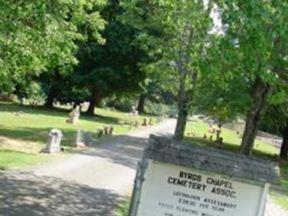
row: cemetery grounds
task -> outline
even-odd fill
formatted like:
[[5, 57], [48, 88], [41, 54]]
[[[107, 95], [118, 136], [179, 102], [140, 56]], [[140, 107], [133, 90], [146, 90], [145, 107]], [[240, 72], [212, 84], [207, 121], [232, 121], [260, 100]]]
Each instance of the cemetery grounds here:
[[[187, 126], [186, 131], [187, 136], [186, 137], [186, 141], [202, 146], [217, 147], [214, 141], [210, 141], [210, 135], [214, 135], [213, 139], [215, 140], [215, 134], [209, 134], [209, 124], [202, 121], [198, 119], [191, 119]], [[281, 182], [277, 185], [273, 185], [271, 188], [271, 195], [274, 200], [284, 208], [288, 210], [288, 163], [280, 161], [281, 177]], [[254, 155], [268, 160], [273, 160], [273, 161], [277, 160], [280, 150], [276, 147], [261, 140], [257, 139], [256, 138], [254, 150]], [[237, 152], [239, 148], [241, 142], [241, 138], [235, 130], [230, 129], [223, 127], [221, 131], [221, 137], [223, 137], [224, 143], [224, 149], [227, 150]], [[206, 134], [208, 138], [204, 139], [203, 135]]]
[[[128, 113], [121, 112], [106, 108], [97, 108], [97, 113], [99, 116], [92, 117], [84, 116], [80, 116], [80, 122], [76, 125], [67, 124], [68, 113], [68, 109], [57, 109], [49, 110], [39, 107], [21, 106], [17, 104], [5, 103], [0, 103], [0, 169], [4, 170], [21, 168], [41, 163], [46, 163], [55, 159], [68, 157], [73, 151], [71, 145], [75, 139], [76, 130], [80, 128], [83, 130], [93, 132], [105, 126], [110, 125], [114, 127], [115, 135], [126, 133], [134, 129], [129, 125], [129, 121], [134, 120], [142, 121], [147, 116], [131, 117]], [[203, 135], [209, 130], [209, 125], [200, 120], [193, 120], [188, 123], [186, 134], [186, 141], [199, 145], [216, 147], [215, 144], [208, 139], [203, 139]], [[61, 129], [64, 135], [62, 143], [64, 147], [64, 152], [60, 154], [52, 155], [39, 154], [39, 151], [44, 148], [48, 138], [48, 132], [54, 128]], [[288, 164], [281, 163], [281, 171], [282, 179], [281, 184], [272, 187], [271, 196], [283, 207], [288, 209]], [[236, 152], [241, 140], [234, 130], [223, 128], [221, 135], [224, 139], [224, 149]], [[277, 148], [257, 139], [255, 146], [255, 154], [260, 157], [275, 160], [275, 155], [277, 155], [279, 150]], [[125, 202], [121, 203], [116, 211], [119, 216], [127, 215], [127, 211], [129, 207], [129, 198]], [[193, 136], [190, 135], [193, 131]]]
[[[95, 133], [98, 129], [102, 129], [106, 126], [113, 126], [114, 130], [114, 135], [119, 135], [128, 132], [136, 128], [130, 126], [131, 121], [137, 121], [142, 122], [144, 118], [149, 116], [131, 116], [127, 113], [122, 112], [106, 108], [97, 108], [97, 116], [92, 117], [90, 116], [81, 115], [79, 123], [75, 125], [66, 123], [70, 107], [47, 109], [40, 107], [22, 106], [18, 104], [0, 102], [0, 170], [15, 169], [48, 162], [56, 159], [68, 157], [74, 150], [71, 145], [75, 142], [77, 128], [88, 132]], [[64, 150], [62, 153], [54, 155], [40, 154], [39, 153], [45, 146], [48, 139], [48, 132], [54, 128], [60, 129], [63, 133], [62, 145]]]
[[[193, 119], [189, 121], [186, 130], [186, 141], [189, 143], [200, 145], [200, 146], [217, 147], [215, 143], [210, 141], [210, 135], [208, 131], [210, 130], [209, 124], [202, 121], [198, 119]], [[288, 163], [280, 162], [281, 176], [281, 182], [277, 185], [273, 185], [271, 188], [270, 195], [276, 203], [288, 211]], [[254, 154], [258, 157], [270, 160], [274, 160], [279, 153], [279, 149], [269, 144], [257, 139], [255, 143], [255, 147]], [[238, 149], [241, 142], [241, 137], [237, 134], [235, 130], [229, 129], [223, 127], [221, 135], [224, 140], [224, 149], [231, 151], [237, 152]], [[116, 216], [126, 216], [128, 212], [130, 202], [130, 198], [127, 199], [121, 203], [116, 211]], [[209, 136], [205, 140], [203, 137], [204, 133]], [[214, 141], [215, 139], [215, 133], [214, 135]]]

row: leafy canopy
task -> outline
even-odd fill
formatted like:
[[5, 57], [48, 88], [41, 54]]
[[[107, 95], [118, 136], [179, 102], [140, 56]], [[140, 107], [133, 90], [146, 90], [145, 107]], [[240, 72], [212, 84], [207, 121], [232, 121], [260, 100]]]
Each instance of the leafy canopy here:
[[103, 42], [103, 39], [98, 32], [104, 28], [105, 23], [97, 11], [93, 12], [93, 8], [105, 4], [104, 0], [26, 0], [12, 1], [0, 0], [1, 15], [0, 26], [0, 85], [1, 89], [11, 90], [14, 86], [15, 82], [19, 82], [24, 76], [36, 75], [43, 71], [47, 71], [57, 66], [62, 67], [77, 63], [77, 59], [73, 56], [77, 47], [74, 41], [84, 39], [85, 35], [81, 34], [78, 27], [86, 28], [88, 27], [94, 29], [94, 36], [99, 42]]

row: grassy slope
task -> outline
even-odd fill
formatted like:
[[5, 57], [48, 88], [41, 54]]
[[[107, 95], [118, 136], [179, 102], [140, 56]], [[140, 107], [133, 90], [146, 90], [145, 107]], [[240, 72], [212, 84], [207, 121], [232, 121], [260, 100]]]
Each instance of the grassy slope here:
[[87, 131], [96, 132], [97, 129], [102, 128], [106, 125], [113, 125], [115, 134], [120, 134], [130, 131], [130, 126], [121, 124], [121, 121], [133, 121], [137, 119], [142, 122], [143, 116], [137, 117], [132, 117], [125, 113], [106, 109], [97, 109], [97, 114], [102, 117], [95, 117], [81, 116], [80, 121], [77, 125], [73, 125], [66, 123], [69, 111], [65, 110], [47, 110], [41, 107], [35, 108], [10, 104], [0, 103], [0, 168], [4, 169], [9, 168], [17, 168], [21, 166], [34, 164], [37, 162], [45, 161], [55, 156], [47, 156], [39, 155], [38, 153], [45, 145], [47, 141], [49, 131], [53, 128], [61, 129], [64, 135], [62, 144], [66, 146], [71, 146], [75, 138], [77, 128]]
[[[215, 144], [209, 140], [211, 134], [208, 132], [209, 128], [208, 124], [201, 121], [194, 120], [196, 121], [189, 122], [186, 130], [186, 134], [193, 132], [195, 135], [195, 137], [187, 136], [186, 139], [188, 141], [198, 145], [215, 147]], [[281, 167], [281, 173], [282, 179], [281, 181], [280, 192], [272, 191], [272, 194], [276, 201], [280, 204], [285, 208], [288, 209], [288, 164], [282, 164]], [[223, 128], [222, 130], [221, 137], [223, 137], [225, 145], [224, 144], [224, 149], [233, 151], [238, 152], [241, 141], [241, 137], [238, 136], [234, 130]], [[254, 154], [263, 158], [270, 159], [274, 159], [279, 153], [279, 149], [266, 143], [262, 141], [256, 140], [254, 150]], [[208, 135], [208, 139], [203, 139], [204, 134]], [[214, 140], [215, 140], [215, 135], [213, 136]]]
[[283, 164], [281, 167], [281, 174], [282, 176], [281, 187], [284, 188], [284, 192], [280, 187], [280, 191], [273, 191], [272, 195], [273, 195], [276, 201], [286, 209], [288, 210], [288, 164]]
[[[209, 128], [208, 124], [201, 121], [200, 121], [194, 120], [196, 121], [189, 122], [187, 126], [186, 132], [189, 133], [193, 132], [195, 135], [195, 137], [186, 137], [187, 140], [196, 143], [194, 144], [205, 145], [210, 145], [215, 146], [214, 144], [209, 141], [208, 140], [211, 134], [208, 132]], [[241, 137], [233, 130], [222, 128], [221, 138], [222, 136], [225, 144], [225, 148], [228, 150], [238, 151], [240, 143], [241, 143]], [[279, 149], [276, 148], [262, 141], [256, 140], [255, 145], [254, 152], [255, 150], [256, 155], [259, 155], [263, 157], [269, 157], [274, 156], [279, 154]], [[208, 139], [206, 140], [202, 139], [205, 133], [208, 137]], [[215, 134], [213, 138], [215, 141]]]
[[17, 151], [13, 150], [4, 149], [0, 149], [0, 170], [13, 169], [28, 166], [47, 162], [53, 159], [53, 158], [57, 158], [60, 156], [58, 155], [43, 155], [31, 154]]

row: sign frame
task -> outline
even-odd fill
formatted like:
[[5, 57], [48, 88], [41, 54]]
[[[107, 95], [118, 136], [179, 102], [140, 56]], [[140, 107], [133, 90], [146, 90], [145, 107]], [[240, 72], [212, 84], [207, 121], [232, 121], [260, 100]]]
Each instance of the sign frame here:
[[[154, 163], [158, 163], [190, 169], [206, 175], [219, 177], [236, 182], [243, 183], [251, 185], [260, 186], [262, 191], [259, 201], [257, 214], [254, 216], [263, 216], [265, 212], [266, 203], [268, 191], [269, 191], [270, 183], [279, 181], [279, 166], [276, 164], [269, 161], [259, 160], [255, 158], [249, 158], [248, 164], [253, 164], [247, 168], [245, 165], [245, 156], [232, 153], [221, 150], [217, 150], [211, 149], [180, 143], [168, 138], [163, 137], [159, 137], [152, 135], [149, 140], [149, 145], [145, 150], [143, 156], [142, 161], [138, 163], [137, 171], [134, 183], [134, 187], [129, 212], [129, 216], [143, 216], [138, 214], [138, 210], [142, 193], [143, 186], [147, 177], [146, 172], [149, 166]], [[224, 165], [215, 170], [215, 166], [212, 171], [209, 161], [204, 167], [201, 162], [210, 160], [218, 165], [222, 163]], [[232, 167], [228, 160], [229, 165], [227, 169], [227, 163], [222, 162], [226, 160], [231, 157]], [[256, 173], [256, 168], [260, 163], [259, 169]], [[222, 157], [222, 151], [225, 158]]]

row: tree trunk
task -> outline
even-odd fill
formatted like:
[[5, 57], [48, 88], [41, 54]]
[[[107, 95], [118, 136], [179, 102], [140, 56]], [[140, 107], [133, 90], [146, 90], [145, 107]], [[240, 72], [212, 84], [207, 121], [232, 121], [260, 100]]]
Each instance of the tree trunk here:
[[139, 97], [138, 105], [137, 109], [140, 114], [144, 113], [145, 102], [147, 97], [145, 94], [141, 94]]
[[52, 85], [49, 90], [46, 102], [44, 106], [48, 108], [52, 108], [53, 106], [54, 100], [58, 93], [54, 86]]
[[183, 140], [185, 132], [187, 121], [189, 107], [188, 103], [189, 101], [187, 97], [187, 93], [185, 90], [184, 82], [182, 79], [180, 82], [179, 95], [178, 110], [178, 115], [177, 124], [175, 129], [174, 138], [175, 140], [179, 141]]
[[262, 118], [264, 112], [267, 105], [267, 98], [271, 90], [271, 86], [270, 86], [262, 81], [261, 78], [256, 78], [253, 89], [252, 100], [252, 104], [247, 116], [245, 128], [242, 140], [240, 151], [241, 154], [244, 154], [249, 156], [252, 154], [254, 143], [257, 133], [258, 128]]
[[286, 160], [288, 160], [288, 127], [284, 127], [282, 130], [282, 134], [283, 138], [280, 154], [280, 158]]
[[183, 140], [186, 126], [188, 114], [188, 111], [185, 109], [179, 109], [177, 123], [174, 135], [174, 139], [179, 141]]
[[91, 96], [89, 101], [90, 103], [87, 111], [85, 112], [90, 115], [94, 115], [94, 111], [96, 107], [96, 106], [100, 104], [100, 100], [101, 100], [99, 91], [95, 91]]

